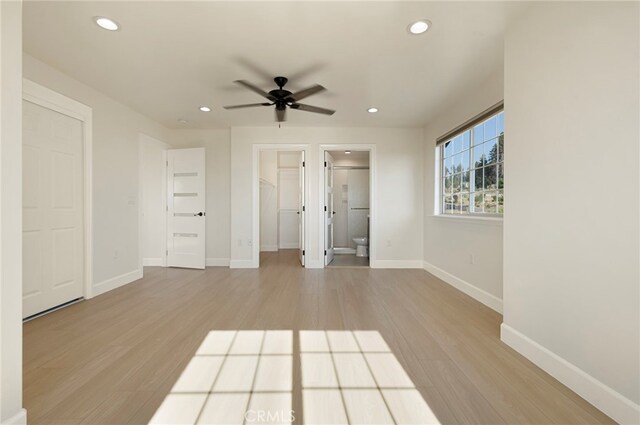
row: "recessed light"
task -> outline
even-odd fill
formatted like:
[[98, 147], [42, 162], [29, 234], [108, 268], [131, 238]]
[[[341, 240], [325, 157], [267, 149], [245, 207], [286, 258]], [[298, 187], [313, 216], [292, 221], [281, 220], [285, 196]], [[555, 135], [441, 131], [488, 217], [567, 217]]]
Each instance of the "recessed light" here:
[[351, 154], [351, 151], [350, 150], [346, 150], [344, 153], [348, 155], [349, 154]]
[[209, 107], [205, 106], [201, 106], [199, 109], [200, 111], [205, 112], [209, 112], [212, 110]]
[[178, 119], [177, 121], [182, 124], [184, 124], [188, 123], [188, 120], [184, 119]]
[[372, 107], [367, 109], [367, 111], [370, 113], [376, 113], [380, 110], [379, 109], [375, 107]]
[[431, 22], [428, 20], [419, 20], [409, 25], [407, 29], [410, 34], [412, 34], [416, 35], [421, 34], [427, 31], [431, 26]]
[[119, 29], [119, 25], [114, 21], [108, 18], [104, 17], [97, 16], [93, 18], [95, 23], [102, 28], [106, 30], [113, 31], [115, 31]]

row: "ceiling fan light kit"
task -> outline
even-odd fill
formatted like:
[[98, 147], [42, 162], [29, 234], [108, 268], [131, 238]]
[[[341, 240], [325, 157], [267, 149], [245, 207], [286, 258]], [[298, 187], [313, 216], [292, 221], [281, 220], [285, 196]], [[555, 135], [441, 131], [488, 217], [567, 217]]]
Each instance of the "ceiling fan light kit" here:
[[328, 115], [333, 115], [336, 111], [328, 109], [299, 103], [299, 101], [312, 95], [326, 90], [323, 86], [316, 84], [312, 86], [294, 93], [284, 88], [288, 81], [287, 77], [278, 76], [273, 79], [278, 88], [267, 92], [252, 84], [244, 80], [236, 80], [235, 82], [269, 100], [269, 102], [226, 106], [223, 107], [228, 110], [246, 108], [266, 106], [275, 106], [275, 114], [277, 123], [286, 121], [286, 115], [287, 107], [291, 109]]

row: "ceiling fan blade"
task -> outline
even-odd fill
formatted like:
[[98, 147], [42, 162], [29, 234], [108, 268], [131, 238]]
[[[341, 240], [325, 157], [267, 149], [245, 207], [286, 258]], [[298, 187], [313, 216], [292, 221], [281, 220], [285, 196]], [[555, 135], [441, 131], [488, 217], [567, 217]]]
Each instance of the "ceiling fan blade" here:
[[276, 121], [278, 122], [282, 122], [286, 121], [286, 117], [285, 119], [286, 113], [286, 109], [282, 109], [282, 110], [276, 108], [275, 111], [276, 117]]
[[288, 98], [293, 100], [297, 102], [298, 101], [303, 99], [316, 93], [326, 90], [323, 86], [322, 86], [318, 84], [315, 85], [297, 92], [290, 95]]
[[303, 104], [295, 103], [289, 106], [293, 109], [296, 109], [304, 111], [318, 113], [328, 115], [333, 115], [336, 111], [324, 108], [309, 105]]
[[270, 106], [273, 104], [269, 103], [256, 103], [252, 104], [247, 104], [237, 105], [223, 106], [223, 108], [228, 110], [235, 109], [246, 108], [264, 106]]
[[244, 80], [236, 80], [235, 83], [239, 84], [260, 95], [272, 101], [276, 100], [275, 97], [254, 85]]

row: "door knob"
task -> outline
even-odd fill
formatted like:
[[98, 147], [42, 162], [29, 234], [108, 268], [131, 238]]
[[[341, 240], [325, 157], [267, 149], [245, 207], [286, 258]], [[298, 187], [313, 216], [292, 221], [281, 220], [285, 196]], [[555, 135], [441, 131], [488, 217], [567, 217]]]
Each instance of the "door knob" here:
[[193, 215], [196, 216], [205, 216], [205, 213], [204, 212], [200, 212], [196, 214]]
[[334, 211], [332, 211], [332, 214], [334, 215], [337, 213]]

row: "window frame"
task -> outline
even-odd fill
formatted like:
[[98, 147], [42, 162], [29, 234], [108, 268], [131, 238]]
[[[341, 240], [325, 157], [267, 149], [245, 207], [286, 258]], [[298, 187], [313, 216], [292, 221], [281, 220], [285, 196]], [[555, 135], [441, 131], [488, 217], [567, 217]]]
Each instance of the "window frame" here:
[[[504, 215], [504, 105], [500, 102], [446, 134], [437, 139], [436, 154], [437, 185], [436, 215], [447, 217], [481, 218], [502, 219]], [[487, 167], [495, 167], [495, 188], [486, 188], [483, 183], [477, 191], [476, 180], [477, 170], [482, 170], [483, 175]], [[495, 118], [496, 122], [495, 136], [486, 140], [482, 137], [481, 142], [477, 144], [474, 140], [478, 128], [484, 128], [485, 123]], [[484, 198], [481, 202], [482, 207], [481, 211], [476, 211], [476, 197], [478, 193], [484, 197], [486, 193], [493, 193], [495, 197], [495, 212], [484, 212], [485, 205]], [[478, 168], [475, 158], [478, 147], [484, 148], [495, 143], [495, 162], [488, 164], [484, 160], [488, 157], [486, 152], [481, 153], [482, 164]], [[463, 212], [464, 204], [459, 200], [454, 204], [445, 202], [448, 196], [461, 196], [468, 195], [467, 210]], [[459, 181], [454, 185], [460, 187], [458, 192], [451, 191], [447, 192], [447, 177], [451, 176], [453, 184], [453, 176], [459, 176]], [[458, 160], [450, 164], [447, 169], [447, 160], [461, 154], [465, 155]], [[460, 167], [457, 172], [446, 173], [450, 167]], [[461, 136], [460, 147], [456, 150], [455, 140]], [[446, 156], [445, 151], [450, 144], [453, 151]], [[468, 172], [468, 182], [462, 180]], [[458, 205], [450, 210], [447, 205]], [[502, 150], [499, 144], [502, 136]], [[464, 142], [468, 133], [468, 143]], [[502, 128], [498, 127], [501, 120]]]

